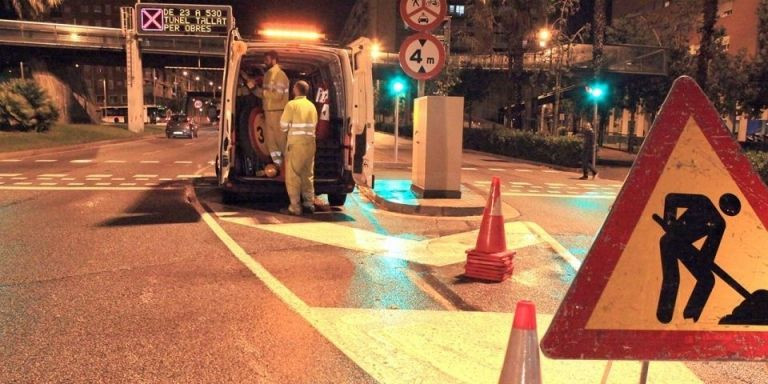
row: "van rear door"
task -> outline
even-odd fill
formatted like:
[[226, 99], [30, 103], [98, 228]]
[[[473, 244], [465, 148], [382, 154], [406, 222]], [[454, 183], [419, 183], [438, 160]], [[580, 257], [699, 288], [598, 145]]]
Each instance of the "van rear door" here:
[[242, 57], [247, 50], [247, 45], [241, 39], [237, 30], [232, 30], [229, 35], [226, 49], [221, 104], [222, 116], [220, 124], [219, 151], [216, 164], [219, 178], [219, 184], [223, 186], [229, 179], [229, 172], [234, 161], [234, 155], [235, 143], [232, 142], [235, 117], [233, 113], [235, 106], [237, 91], [239, 65]]
[[351, 49], [351, 59], [353, 75], [353, 85], [351, 123], [353, 159], [353, 176], [357, 185], [372, 188], [374, 184], [373, 168], [374, 164], [374, 98], [373, 91], [371, 41], [366, 38], [361, 38], [349, 45]]

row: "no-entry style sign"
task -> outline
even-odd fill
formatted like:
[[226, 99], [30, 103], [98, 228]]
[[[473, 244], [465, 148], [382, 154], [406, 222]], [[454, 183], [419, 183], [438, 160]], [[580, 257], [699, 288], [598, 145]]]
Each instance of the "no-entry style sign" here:
[[413, 30], [426, 32], [437, 28], [443, 22], [446, 17], [448, 8], [446, 0], [401, 0], [400, 5], [400, 14], [405, 23]]
[[445, 49], [443, 45], [437, 38], [430, 34], [426, 33], [417, 33], [407, 38], [401, 45], [399, 55], [399, 59], [401, 67], [408, 76], [418, 80], [427, 80], [436, 76], [440, 73], [445, 65], [446, 60]]
[[697, 84], [690, 77], [681, 77], [674, 84], [612, 209], [543, 340], [542, 349], [547, 356], [558, 358], [660, 360], [765, 360], [768, 356], [768, 191], [723, 123], [719, 115]]
[[206, 5], [185, 5], [140, 3], [136, 4], [137, 26], [138, 33], [144, 35], [151, 35], [155, 34], [168, 35], [220, 36], [226, 36], [233, 27], [232, 8], [228, 6]]

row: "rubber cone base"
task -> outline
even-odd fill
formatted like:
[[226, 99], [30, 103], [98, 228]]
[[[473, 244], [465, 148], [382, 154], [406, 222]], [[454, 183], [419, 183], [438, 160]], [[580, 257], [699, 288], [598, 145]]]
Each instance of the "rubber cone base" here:
[[466, 251], [468, 255], [464, 276], [477, 279], [497, 282], [501, 282], [507, 279], [512, 275], [514, 268], [513, 259], [515, 255], [515, 251], [507, 251], [491, 254], [484, 253], [473, 250]]

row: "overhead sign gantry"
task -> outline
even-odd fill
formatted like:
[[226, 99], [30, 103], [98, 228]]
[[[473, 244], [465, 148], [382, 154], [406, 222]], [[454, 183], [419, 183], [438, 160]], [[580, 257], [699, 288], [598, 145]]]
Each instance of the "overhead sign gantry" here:
[[216, 37], [227, 36], [234, 26], [231, 6], [209, 5], [157, 4], [153, 3], [137, 3], [136, 7], [137, 23], [137, 31], [139, 35], [189, 36], [209, 36]]

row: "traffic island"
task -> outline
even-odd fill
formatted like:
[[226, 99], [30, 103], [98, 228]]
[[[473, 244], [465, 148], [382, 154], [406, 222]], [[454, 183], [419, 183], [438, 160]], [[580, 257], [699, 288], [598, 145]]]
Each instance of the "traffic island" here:
[[[420, 198], [411, 188], [411, 181], [406, 179], [377, 179], [374, 189], [361, 189], [361, 193], [379, 208], [386, 211], [410, 215], [445, 217], [469, 217], [482, 215], [486, 204], [487, 197], [463, 185], [461, 186], [462, 198], [458, 199], [448, 199], [442, 198], [438, 199]], [[504, 216], [509, 219], [520, 216], [518, 211], [504, 204]]]

